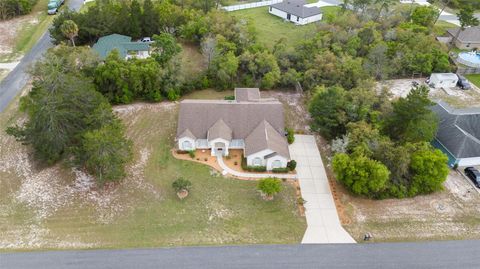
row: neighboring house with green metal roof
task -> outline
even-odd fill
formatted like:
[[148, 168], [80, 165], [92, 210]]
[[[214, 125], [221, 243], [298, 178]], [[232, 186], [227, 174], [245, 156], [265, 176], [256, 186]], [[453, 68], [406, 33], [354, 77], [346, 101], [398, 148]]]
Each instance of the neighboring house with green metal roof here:
[[117, 34], [113, 34], [106, 36], [102, 37], [93, 45], [93, 49], [99, 53], [101, 59], [105, 59], [109, 53], [115, 49], [119, 51], [121, 57], [127, 59], [134, 58], [138, 58], [142, 59], [150, 57], [150, 47], [148, 42], [131, 42], [132, 38], [128, 36]]

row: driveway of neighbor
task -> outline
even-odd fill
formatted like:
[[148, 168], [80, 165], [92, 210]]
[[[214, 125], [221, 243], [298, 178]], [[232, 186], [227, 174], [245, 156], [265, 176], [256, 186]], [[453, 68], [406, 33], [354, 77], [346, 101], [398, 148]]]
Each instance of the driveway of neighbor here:
[[314, 137], [310, 135], [295, 135], [295, 142], [289, 147], [291, 158], [297, 161], [297, 175], [301, 189], [302, 196], [305, 201], [306, 218], [308, 226], [301, 243], [356, 243], [354, 239], [344, 230], [340, 223], [335, 205], [321, 157]]

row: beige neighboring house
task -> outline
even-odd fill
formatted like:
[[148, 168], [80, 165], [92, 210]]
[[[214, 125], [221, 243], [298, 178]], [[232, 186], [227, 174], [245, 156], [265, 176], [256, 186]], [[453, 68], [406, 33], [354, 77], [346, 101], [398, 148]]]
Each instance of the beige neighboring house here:
[[[473, 27], [469, 27], [462, 31], [460, 27], [447, 30], [450, 40], [454, 40], [456, 47], [460, 49], [469, 50], [476, 49], [480, 49], [480, 26], [475, 26]], [[457, 38], [455, 40], [455, 38], [460, 30], [461, 31]]]
[[228, 156], [231, 149], [242, 149], [248, 166], [266, 166], [267, 170], [286, 167], [290, 157], [288, 145], [285, 135], [284, 114], [283, 105], [276, 99], [268, 98], [261, 98], [259, 88], [235, 88], [235, 100], [184, 100], [180, 102], [180, 108], [176, 139], [179, 150], [197, 150], [202, 149], [211, 150], [211, 156]]

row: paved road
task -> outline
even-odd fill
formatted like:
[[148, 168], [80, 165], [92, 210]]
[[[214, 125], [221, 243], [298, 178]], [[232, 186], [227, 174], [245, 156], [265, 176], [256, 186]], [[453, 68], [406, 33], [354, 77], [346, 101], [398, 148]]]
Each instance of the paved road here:
[[357, 244], [299, 245], [243, 246], [169, 248], [161, 249], [105, 250], [81, 251], [66, 251], [18, 253], [0, 254], [0, 268], [17, 269], [41, 269], [46, 268], [50, 269], [129, 268], [193, 268], [224, 269], [247, 268], [251, 269], [308, 268], [380, 268], [384, 269], [395, 268], [433, 268], [437, 269], [448, 268], [480, 268], [480, 261], [477, 254], [480, 249], [480, 241], [449, 241], [445, 242], [409, 243]]
[[[8, 105], [17, 95], [25, 86], [28, 81], [29, 76], [26, 72], [27, 68], [34, 62], [39, 59], [46, 50], [52, 46], [51, 39], [47, 30], [42, 36], [34, 47], [24, 56], [20, 62], [0, 83], [0, 112], [3, 112]], [[68, 0], [68, 6], [73, 9], [77, 10], [83, 5], [83, 0]]]

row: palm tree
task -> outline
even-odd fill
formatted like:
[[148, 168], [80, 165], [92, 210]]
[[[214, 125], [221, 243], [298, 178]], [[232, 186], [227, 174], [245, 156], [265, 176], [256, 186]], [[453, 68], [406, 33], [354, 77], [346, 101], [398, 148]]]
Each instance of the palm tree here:
[[75, 47], [74, 37], [78, 36], [78, 27], [74, 21], [70, 20], [66, 20], [66, 22], [65, 20], [61, 26], [61, 29], [60, 29], [63, 35], [69, 39], [74, 47]]
[[475, 26], [479, 25], [479, 21], [474, 15], [474, 10], [472, 6], [470, 5], [464, 5], [457, 14], [458, 19], [460, 23], [460, 28], [457, 32], [455, 36], [452, 40], [450, 44], [450, 50], [452, 49], [461, 32], [462, 32], [468, 27]]
[[383, 10], [386, 10], [388, 13], [390, 6], [391, 6], [397, 2], [397, 0], [375, 0], [375, 2], [373, 2], [377, 5], [380, 5], [380, 8], [378, 12], [377, 20], [379, 19]]
[[438, 1], [442, 6], [442, 8], [441, 8], [439, 13], [438, 14], [433, 25], [435, 25], [439, 18], [440, 18], [441, 14], [445, 9], [450, 2], [452, 0], [438, 0]]

